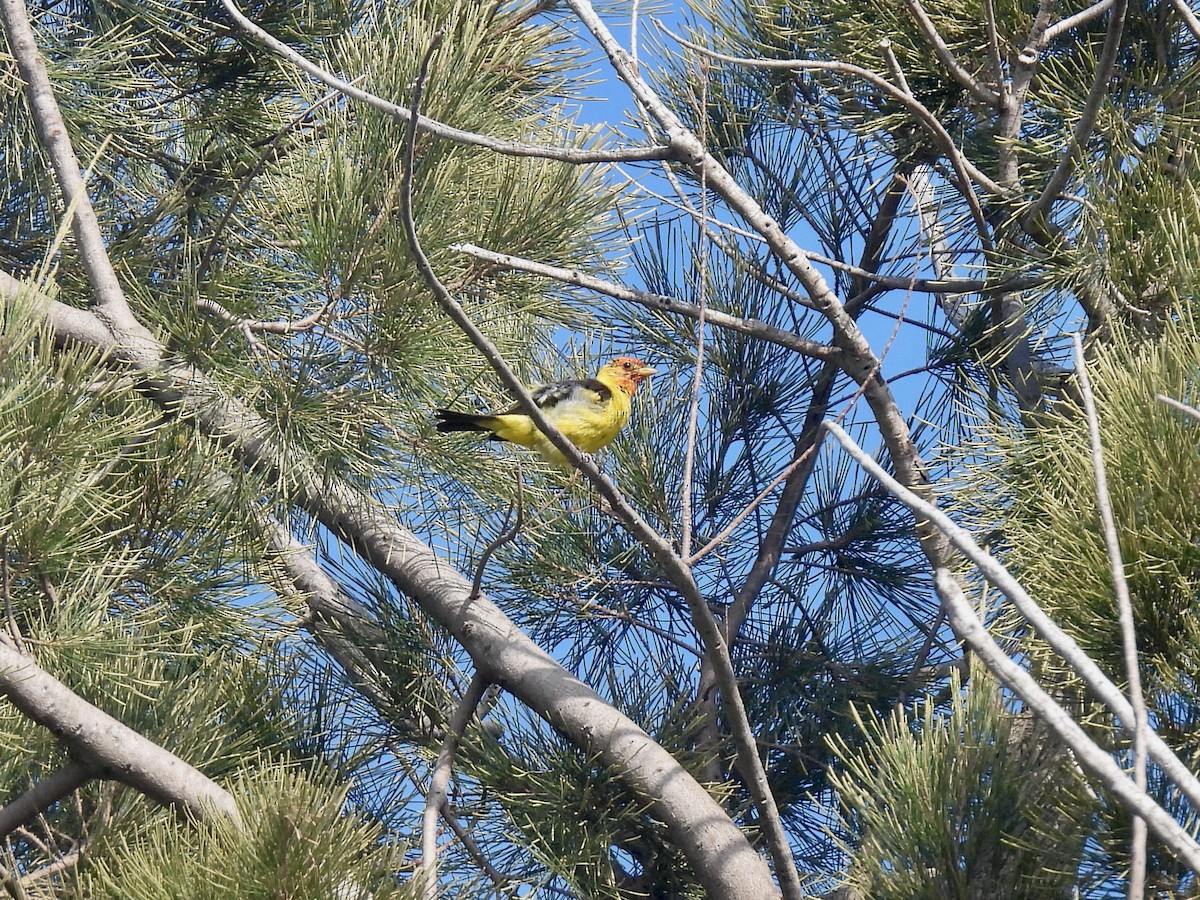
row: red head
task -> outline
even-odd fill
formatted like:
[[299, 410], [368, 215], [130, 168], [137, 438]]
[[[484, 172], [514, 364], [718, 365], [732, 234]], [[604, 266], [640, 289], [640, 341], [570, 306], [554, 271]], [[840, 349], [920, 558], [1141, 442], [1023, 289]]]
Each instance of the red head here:
[[612, 383], [620, 387], [625, 393], [632, 395], [641, 381], [657, 373], [655, 369], [632, 357], [622, 356], [612, 360], [603, 367], [598, 374], [599, 380]]

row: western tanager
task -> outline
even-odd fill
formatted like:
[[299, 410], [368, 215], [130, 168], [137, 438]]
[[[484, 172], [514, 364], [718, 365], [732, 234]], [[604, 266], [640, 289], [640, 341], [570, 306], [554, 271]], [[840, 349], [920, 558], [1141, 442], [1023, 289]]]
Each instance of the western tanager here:
[[[608, 445], [628, 421], [631, 411], [631, 399], [641, 381], [656, 373], [654, 369], [633, 357], [617, 357], [602, 367], [594, 378], [561, 381], [535, 386], [531, 391], [533, 399], [549, 420], [580, 450], [591, 453]], [[537, 450], [547, 460], [561, 465], [566, 463], [565, 458], [538, 429], [529, 416], [521, 412], [518, 405], [503, 411], [492, 413], [462, 412], [445, 409], [436, 409], [438, 432], [485, 432], [494, 440], [507, 441]]]

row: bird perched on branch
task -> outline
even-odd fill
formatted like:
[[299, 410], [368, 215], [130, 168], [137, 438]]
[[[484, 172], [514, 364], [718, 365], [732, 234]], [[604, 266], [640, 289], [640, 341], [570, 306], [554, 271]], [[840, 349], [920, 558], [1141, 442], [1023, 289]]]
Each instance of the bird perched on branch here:
[[[641, 382], [657, 371], [633, 357], [617, 357], [602, 367], [594, 378], [561, 381], [535, 386], [531, 391], [534, 401], [552, 423], [581, 451], [590, 453], [609, 445], [630, 418], [632, 397]], [[511, 442], [537, 450], [547, 460], [563, 466], [567, 460], [517, 405], [503, 411], [492, 413], [462, 412], [445, 409], [436, 409], [438, 432], [480, 432], [489, 434], [491, 439]]]

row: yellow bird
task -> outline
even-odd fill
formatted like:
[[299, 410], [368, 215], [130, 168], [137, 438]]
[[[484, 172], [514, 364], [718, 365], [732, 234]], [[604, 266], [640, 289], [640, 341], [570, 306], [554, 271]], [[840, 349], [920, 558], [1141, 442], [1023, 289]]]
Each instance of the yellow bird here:
[[[590, 454], [608, 445], [628, 421], [631, 413], [631, 399], [641, 381], [657, 373], [655, 369], [632, 357], [617, 357], [601, 368], [595, 378], [568, 380], [535, 386], [531, 391], [533, 399], [549, 420], [580, 450]], [[560, 465], [566, 464], [565, 458], [538, 429], [529, 416], [521, 412], [518, 405], [495, 413], [462, 412], [445, 409], [436, 409], [438, 432], [480, 432], [489, 434], [493, 440], [507, 441], [537, 450], [547, 460]]]

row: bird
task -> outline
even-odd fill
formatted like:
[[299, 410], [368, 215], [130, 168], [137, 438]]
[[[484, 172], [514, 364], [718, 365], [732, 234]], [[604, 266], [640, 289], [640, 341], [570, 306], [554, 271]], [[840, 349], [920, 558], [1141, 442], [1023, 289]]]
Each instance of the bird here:
[[[590, 454], [610, 444], [629, 420], [633, 395], [642, 381], [658, 372], [635, 357], [621, 356], [610, 361], [599, 370], [594, 378], [565, 380], [535, 386], [531, 390], [532, 398], [548, 419], [581, 451]], [[500, 412], [463, 412], [447, 409], [436, 409], [438, 432], [480, 432], [488, 434], [491, 440], [506, 441], [536, 450], [548, 461], [561, 466], [568, 465], [566, 458], [546, 437], [517, 404]]]

